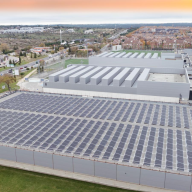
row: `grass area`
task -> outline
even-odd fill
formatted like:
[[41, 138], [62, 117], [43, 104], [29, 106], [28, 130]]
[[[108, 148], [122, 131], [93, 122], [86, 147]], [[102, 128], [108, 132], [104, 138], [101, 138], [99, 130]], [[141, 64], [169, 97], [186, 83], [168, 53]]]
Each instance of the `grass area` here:
[[62, 61], [57, 63], [47, 66], [46, 65], [44, 71], [49, 72], [54, 70], [66, 68], [65, 67], [64, 61]]
[[[6, 83], [0, 83], [0, 93], [2, 93], [8, 91], [8, 89], [6, 85], [5, 84]], [[19, 89], [19, 86], [15, 85], [18, 83], [16, 82], [12, 83], [11, 82], [10, 88], [11, 86], [11, 90], [15, 90]], [[2, 85], [3, 87], [5, 85], [5, 89], [2, 89]]]
[[88, 64], [88, 59], [67, 59], [69, 60], [65, 60], [65, 67], [66, 69], [67, 65], [72, 64]]
[[10, 67], [6, 67], [4, 68], [3, 66], [1, 69], [0, 67], [0, 72], [5, 70], [12, 69]]
[[[28, 74], [35, 69], [30, 69], [32, 70], [28, 70], [24, 72], [23, 71], [24, 75], [23, 74], [21, 78], [21, 76], [16, 76], [16, 82], [10, 84], [11, 88], [11, 90], [18, 90], [19, 88], [20, 87], [16, 85], [18, 81]], [[7, 85], [4, 83], [0, 83], [0, 93], [2, 93], [8, 91], [9, 91]], [[2, 85], [3, 87], [5, 84], [5, 89], [2, 89]]]
[[132, 192], [134, 191], [120, 189], [101, 185], [89, 183], [86, 182], [69, 179], [53, 176], [32, 172], [25, 171], [6, 167], [0, 166], [0, 191], [5, 192]]
[[35, 59], [33, 54], [33, 58], [30, 57], [30, 55], [29, 53], [27, 57], [21, 56], [21, 64], [20, 65], [16, 64], [18, 65], [16, 66], [24, 65], [28, 63], [42, 59], [48, 56], [46, 55], [37, 56]]

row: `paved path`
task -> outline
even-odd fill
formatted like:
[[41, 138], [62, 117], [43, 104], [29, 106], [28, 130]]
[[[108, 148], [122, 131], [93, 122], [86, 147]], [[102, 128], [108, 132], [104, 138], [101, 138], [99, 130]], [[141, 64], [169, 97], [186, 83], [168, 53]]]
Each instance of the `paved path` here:
[[37, 69], [34, 69], [34, 70], [30, 72], [30, 73], [20, 80], [18, 81], [17, 85], [19, 86], [23, 85], [22, 84], [25, 80], [25, 78], [27, 78], [31, 76], [34, 72], [36, 72]]

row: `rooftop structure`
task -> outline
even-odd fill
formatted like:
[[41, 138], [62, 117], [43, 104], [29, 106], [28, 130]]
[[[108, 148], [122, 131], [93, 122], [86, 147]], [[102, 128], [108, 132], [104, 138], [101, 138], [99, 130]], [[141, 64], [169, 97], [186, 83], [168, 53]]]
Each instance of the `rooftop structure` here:
[[152, 54], [153, 53], [147, 53], [144, 58], [144, 59], [148, 59], [151, 58]]
[[158, 53], [154, 53], [151, 58], [152, 59], [157, 59], [158, 57]]
[[134, 53], [129, 57], [131, 58], [135, 58], [140, 54], [138, 53]]
[[181, 97], [187, 99], [189, 98], [190, 84], [188, 75], [186, 69], [182, 69], [172, 70], [172, 73], [169, 74], [167, 69], [160, 69], [140, 68], [128, 67], [130, 68], [122, 67], [118, 66], [118, 67], [93, 66], [89, 65], [88, 67], [84, 65], [74, 65], [59, 72], [57, 72], [51, 75], [48, 82], [44, 82], [44, 90], [49, 92], [62, 90], [70, 92], [70, 90], [76, 90], [76, 92], [82, 91], [85, 93], [90, 92], [93, 96], [97, 96], [98, 91], [99, 92], [103, 93], [103, 96], [108, 93], [120, 94], [122, 98], [126, 98], [127, 94], [155, 96], [180, 98]]
[[11, 29], [1, 30], [1, 33], [28, 33], [43, 32], [44, 31], [44, 27], [22, 27], [19, 29]]
[[115, 57], [119, 55], [120, 53], [121, 52], [116, 52], [111, 55], [108, 57]]
[[148, 81], [161, 82], [175, 82], [186, 83], [186, 79], [185, 75], [175, 74], [156, 74], [150, 73], [149, 76]]
[[111, 52], [107, 53], [101, 56], [102, 57], [108, 57], [113, 54], [114, 54], [114, 52]]
[[124, 56], [125, 54], [126, 56], [126, 52], [123, 52], [119, 54], [114, 57], [119, 58], [120, 58]]
[[99, 57], [103, 55], [107, 54], [107, 52], [102, 52], [104, 53], [100, 53], [100, 54], [96, 56]]
[[84, 34], [92, 34], [94, 32], [93, 29], [88, 29], [90, 30], [86, 30], [85, 29]]
[[49, 47], [36, 47], [29, 50], [34, 53], [46, 53], [44, 52], [49, 51], [52, 49]]
[[139, 58], [144, 58], [145, 54], [146, 53], [141, 53], [136, 57]]
[[72, 33], [76, 32], [73, 30], [75, 29], [67, 29], [67, 32]]
[[129, 53], [126, 54], [122, 57], [124, 58], [128, 58], [134, 53], [129, 52]]
[[[98, 178], [103, 179], [102, 183], [119, 182], [117, 187], [123, 187], [130, 183], [138, 184], [146, 191], [145, 186], [149, 186], [148, 191], [162, 190], [165, 189], [190, 192], [192, 182], [191, 178], [192, 168], [191, 152], [192, 144], [192, 112], [191, 107], [187, 105], [145, 102], [123, 100], [95, 98], [88, 98], [65, 95], [29, 93], [16, 93], [0, 100], [0, 115], [1, 125], [0, 129], [1, 133], [0, 138], [0, 157], [1, 165], [7, 165], [30, 170], [43, 171], [53, 175], [57, 172], [61, 176], [66, 174], [72, 178], [75, 173], [85, 175], [88, 181], [92, 178], [96, 183]], [[75, 174], [75, 179], [83, 179]]]
[[[183, 69], [184, 63], [184, 62], [181, 58], [181, 54], [169, 53], [162, 53], [162, 57], [161, 60], [158, 56], [158, 53], [151, 53], [127, 52], [129, 53], [123, 52], [114, 52], [109, 52], [111, 53], [101, 54], [97, 56], [90, 56], [89, 59], [89, 64], [91, 65], [104, 66], [113, 66], [130, 67], [149, 68], [153, 69], [166, 68], [168, 72], [168, 73], [172, 73], [173, 69]], [[114, 54], [116, 53], [117, 55]], [[141, 59], [144, 58], [146, 59]]]

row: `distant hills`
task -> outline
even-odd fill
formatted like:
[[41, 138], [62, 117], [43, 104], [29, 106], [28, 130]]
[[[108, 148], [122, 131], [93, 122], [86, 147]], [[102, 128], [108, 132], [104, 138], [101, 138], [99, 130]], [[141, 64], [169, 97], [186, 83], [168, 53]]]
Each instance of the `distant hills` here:
[[[162, 24], [157, 23], [149, 24], [150, 23], [142, 24], [117, 24], [113, 23], [115, 24], [63, 24], [45, 25], [22, 25], [22, 27], [51, 27], [58, 28], [62, 27], [73, 28], [106, 28], [129, 28], [134, 27], [151, 26], [164, 26], [181, 27], [192, 27], [192, 23], [160, 23]], [[18, 27], [21, 25], [15, 25], [5, 26], [1, 25], [0, 27], [2, 28], [6, 27]]]

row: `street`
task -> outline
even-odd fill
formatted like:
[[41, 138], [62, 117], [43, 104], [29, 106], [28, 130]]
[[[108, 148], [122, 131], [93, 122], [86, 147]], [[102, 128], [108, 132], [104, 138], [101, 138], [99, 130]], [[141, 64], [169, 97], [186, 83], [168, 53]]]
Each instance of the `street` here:
[[[32, 61], [34, 62], [31, 62], [27, 64], [19, 66], [18, 66], [11, 68], [8, 69], [1, 72], [0, 71], [0, 75], [2, 75], [8, 73], [9, 70], [12, 69], [17, 69], [22, 67], [23, 68], [25, 66], [30, 67], [36, 64], [36, 61]], [[54, 54], [53, 54], [52, 58], [56, 57], [56, 56], [60, 55], [60, 53], [56, 53]], [[51, 58], [47, 57], [42, 59], [44, 60], [45, 61], [46, 61], [50, 59]]]

